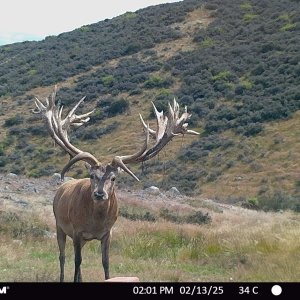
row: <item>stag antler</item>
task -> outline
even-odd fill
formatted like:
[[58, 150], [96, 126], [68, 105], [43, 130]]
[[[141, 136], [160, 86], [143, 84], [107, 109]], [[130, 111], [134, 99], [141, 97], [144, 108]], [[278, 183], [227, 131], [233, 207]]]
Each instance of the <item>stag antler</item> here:
[[[187, 120], [192, 116], [187, 111], [186, 106], [180, 118], [179, 115], [180, 112], [178, 104], [174, 98], [173, 106], [169, 104], [169, 112], [168, 117], [164, 115], [162, 110], [160, 113], [152, 102], [157, 121], [157, 126], [156, 130], [152, 130], [144, 121], [140, 114], [140, 119], [144, 128], [145, 136], [145, 140], [141, 149], [133, 155], [121, 156], [115, 156], [110, 165], [115, 168], [120, 167], [138, 181], [140, 181], [126, 165], [127, 164], [144, 162], [154, 157], [177, 135], [183, 134], [199, 135], [199, 133], [191, 130], [186, 129], [188, 125]], [[93, 155], [88, 152], [83, 152], [70, 143], [68, 136], [68, 131], [71, 126], [80, 126], [89, 121], [89, 115], [94, 112], [92, 111], [82, 115], [76, 115], [75, 112], [79, 105], [86, 99], [82, 98], [68, 114], [63, 120], [62, 115], [63, 107], [56, 107], [55, 100], [57, 88], [56, 87], [50, 99], [46, 98], [46, 106], [37, 98], [35, 102], [38, 110], [33, 113], [41, 113], [46, 120], [48, 131], [56, 143], [70, 155], [70, 161], [66, 164], [61, 173], [62, 180], [65, 174], [70, 168], [74, 164], [78, 161], [83, 160], [93, 166], [100, 166], [99, 161]], [[154, 145], [148, 149], [150, 135], [155, 141]]]
[[[143, 162], [148, 160], [155, 156], [172, 140], [174, 136], [181, 134], [199, 135], [199, 133], [191, 130], [187, 130], [188, 123], [186, 122], [191, 116], [191, 114], [187, 113], [187, 107], [185, 106], [184, 112], [179, 119], [179, 106], [177, 102], [174, 97], [173, 106], [169, 105], [169, 113], [168, 117], [163, 115], [163, 111], [159, 112], [155, 106], [153, 102], [152, 103], [155, 113], [157, 121], [157, 127], [156, 131], [149, 128], [149, 125], [146, 125], [141, 115], [140, 116], [141, 121], [143, 125], [145, 133], [145, 141], [141, 149], [136, 153], [132, 155], [122, 156], [115, 156], [112, 162], [112, 165], [121, 167], [123, 169], [134, 178], [139, 181], [139, 180], [126, 165], [126, 164]], [[148, 150], [149, 139], [149, 135], [155, 139], [155, 144]]]
[[[94, 110], [84, 114], [80, 115], [76, 115], [75, 112], [79, 105], [84, 102], [85, 97], [82, 98], [67, 115], [63, 120], [62, 118], [63, 106], [56, 107], [55, 101], [57, 90], [56, 85], [54, 91], [50, 98], [46, 98], [46, 105], [44, 105], [37, 97], [35, 103], [37, 110], [33, 110], [34, 113], [42, 114], [46, 121], [48, 131], [51, 136], [58, 145], [70, 155], [70, 160], [68, 164], [63, 169], [69, 169], [72, 164], [79, 160], [83, 160], [92, 165], [100, 165], [99, 161], [91, 154], [87, 152], [82, 151], [70, 143], [68, 136], [68, 131], [72, 125], [78, 127], [89, 121], [89, 115], [93, 113]], [[62, 180], [64, 174], [62, 172]]]

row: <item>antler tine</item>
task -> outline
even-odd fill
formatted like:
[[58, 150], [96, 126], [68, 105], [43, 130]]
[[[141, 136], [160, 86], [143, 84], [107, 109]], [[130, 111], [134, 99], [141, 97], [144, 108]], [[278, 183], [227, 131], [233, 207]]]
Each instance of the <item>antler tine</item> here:
[[121, 168], [135, 179], [138, 181], [140, 180], [134, 175], [134, 173], [124, 164], [127, 164], [133, 162], [133, 163], [137, 161], [142, 157], [143, 157], [144, 153], [147, 149], [148, 147], [150, 130], [149, 125], [148, 123], [146, 130], [145, 131], [145, 140], [142, 148], [136, 153], [132, 155], [124, 156], [118, 156], [114, 157], [111, 164], [114, 166], [119, 167]]
[[192, 135], [199, 135], [201, 134], [197, 132], [192, 130], [187, 130], [187, 132], [185, 133]]
[[74, 114], [76, 110], [83, 101], [85, 100], [86, 96], [82, 97], [76, 105], [75, 105], [73, 109], [71, 109], [67, 116], [67, 117], [71, 118]]
[[70, 125], [66, 126], [66, 128], [63, 128], [64, 123], [65, 124], [61, 119], [62, 112], [62, 108], [61, 108], [59, 113], [56, 113], [55, 116], [56, 127], [57, 133], [59, 137], [67, 148], [71, 150], [71, 151], [75, 154], [71, 156], [74, 156], [82, 152], [82, 151], [73, 145], [69, 142], [67, 130], [69, 129]]
[[154, 109], [157, 121], [156, 141], [157, 144], [162, 138], [165, 132], [168, 122], [168, 117], [163, 115], [163, 111], [159, 112], [156, 107], [154, 103], [152, 101], [152, 105]]
[[84, 101], [85, 97], [82, 98], [69, 112], [66, 117], [62, 119], [63, 110], [63, 106], [56, 106], [55, 102], [56, 100], [57, 86], [55, 86], [54, 90], [51, 95], [50, 99], [46, 98], [46, 105], [44, 105], [37, 97], [35, 103], [37, 110], [32, 112], [37, 113], [41, 113], [46, 120], [48, 131], [50, 135], [59, 146], [69, 154], [71, 158], [68, 164], [63, 168], [65, 173], [71, 166], [73, 164], [79, 160], [83, 160], [93, 165], [99, 164], [99, 161], [91, 154], [87, 152], [82, 151], [70, 143], [68, 136], [68, 131], [71, 125], [80, 126], [87, 122], [90, 118], [88, 117], [93, 111], [80, 115], [76, 115], [75, 112], [79, 105]]
[[42, 113], [41, 112], [46, 110], [46, 106], [36, 97], [35, 98], [35, 104], [37, 108], [37, 110], [36, 112], [33, 108], [32, 112], [36, 114]]
[[50, 103], [47, 97], [46, 100], [46, 105], [44, 105], [36, 96], [35, 99], [35, 104], [38, 110], [37, 111], [33, 110], [33, 113], [38, 113], [42, 114], [42, 115], [46, 121], [48, 131], [53, 140], [64, 150], [71, 156], [75, 155], [74, 154], [71, 150], [66, 147], [66, 146], [60, 138], [57, 133], [57, 123], [54, 116], [57, 112], [56, 107], [52, 105], [53, 101], [53, 96], [55, 99], [55, 95], [53, 92], [52, 97]]
[[143, 119], [141, 114], [139, 114], [139, 116], [145, 131], [147, 131], [148, 129], [149, 133], [154, 140], [156, 137], [156, 132], [153, 130], [149, 128], [149, 123], [148, 126], [146, 124]]
[[[68, 130], [71, 125], [78, 127], [89, 121], [90, 119], [88, 116], [94, 112], [94, 110], [91, 111], [81, 115], [76, 115], [75, 112], [76, 110], [83, 101], [84, 101], [85, 97], [83, 97], [74, 107], [72, 110], [71, 109], [65, 118], [66, 119], [61, 120], [63, 130], [65, 131], [69, 131]], [[62, 107], [60, 109], [62, 112]]]
[[57, 85], [55, 85], [54, 90], [51, 95], [50, 102], [48, 100], [47, 102], [48, 98], [46, 98], [47, 103], [48, 104], [49, 104], [50, 109], [52, 108], [56, 109], [55, 103], [57, 91]]
[[[199, 133], [191, 130], [187, 130], [188, 123], [185, 122], [190, 118], [191, 114], [187, 113], [187, 107], [185, 107], [184, 112], [179, 119], [179, 105], [174, 97], [173, 106], [169, 105], [169, 117], [163, 115], [163, 111], [161, 112], [158, 111], [153, 102], [152, 103], [155, 113], [157, 121], [157, 130], [155, 131], [150, 129], [145, 123], [141, 115], [140, 117], [143, 127], [146, 132], [146, 138], [143, 147], [136, 153], [132, 155], [124, 156], [117, 156], [113, 159], [112, 164], [120, 167], [134, 178], [138, 181], [138, 179], [128, 168], [125, 164], [142, 162], [150, 159], [157, 155], [176, 135], [183, 134], [199, 135]], [[149, 135], [156, 138], [155, 144], [149, 150], [148, 147]]]

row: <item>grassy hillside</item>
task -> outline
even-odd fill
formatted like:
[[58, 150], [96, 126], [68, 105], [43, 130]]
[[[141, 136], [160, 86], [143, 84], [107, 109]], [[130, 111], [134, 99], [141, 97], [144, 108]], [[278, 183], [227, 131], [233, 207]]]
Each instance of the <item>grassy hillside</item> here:
[[[34, 95], [42, 98], [48, 95], [56, 83], [61, 88], [57, 96], [65, 106], [69, 107], [83, 96], [87, 96], [86, 109], [97, 108], [89, 124], [73, 133], [71, 137], [74, 144], [93, 153], [103, 161], [108, 161], [115, 155], [133, 153], [140, 143], [141, 129], [138, 118], [139, 112], [153, 124], [150, 101], [154, 101], [160, 109], [165, 109], [167, 103], [175, 96], [181, 105], [187, 105], [192, 114], [190, 127], [203, 133], [199, 138], [174, 139], [160, 158], [149, 162], [143, 172], [138, 165], [135, 171], [143, 180], [139, 186], [130, 179], [122, 176], [119, 185], [142, 187], [154, 184], [164, 189], [176, 186], [185, 194], [196, 194], [229, 202], [240, 202], [247, 206], [275, 210], [289, 208], [299, 211], [299, 169], [298, 165], [299, 141], [297, 137], [300, 102], [299, 77], [299, 3], [293, 0], [275, 1], [212, 0], [208, 2], [197, 0], [186, 0], [181, 2], [152, 7], [80, 28], [71, 32], [48, 38], [41, 42], [27, 42], [0, 47], [0, 171], [38, 177], [60, 171], [67, 158], [49, 139], [40, 119], [31, 113]], [[80, 177], [85, 175], [80, 165], [69, 174]]]
[[[180, 282], [246, 282], [299, 282], [298, 272], [299, 268], [298, 252], [299, 248], [299, 220], [293, 220], [293, 216], [271, 214], [263, 216], [256, 212], [253, 216], [238, 215], [230, 216], [226, 215], [219, 218], [218, 222], [222, 221], [224, 225], [199, 227], [192, 225], [178, 225], [163, 221], [152, 223], [144, 221], [136, 222], [120, 218], [113, 232], [113, 238], [111, 248], [111, 276], [138, 276], [141, 281], [159, 282], [163, 281]], [[59, 271], [58, 252], [55, 238], [43, 237], [32, 237], [29, 233], [27, 237], [12, 239], [6, 235], [2, 236], [0, 266], [1, 270], [0, 281], [25, 281], [35, 282], [58, 281]], [[82, 273], [84, 281], [100, 282], [104, 280], [103, 271], [99, 256], [99, 245], [95, 240], [87, 244], [83, 251]], [[66, 254], [66, 281], [72, 281], [74, 269], [72, 241], [68, 239]]]
[[[189, 198], [156, 197], [141, 193], [130, 193], [119, 189], [120, 216], [113, 228], [110, 259], [111, 263], [111, 276], [138, 276], [141, 281], [159, 282], [163, 281], [182, 282], [298, 282], [300, 265], [299, 256], [300, 241], [299, 236], [300, 214], [289, 212], [280, 213], [256, 211], [217, 203], [197, 197]], [[59, 271], [58, 249], [55, 234], [55, 223], [52, 211], [52, 200], [56, 188], [49, 178], [41, 179], [25, 179], [19, 176], [17, 182], [14, 178], [0, 177], [0, 233], [1, 237], [0, 252], [0, 282], [20, 281], [35, 282], [58, 281]], [[83, 248], [82, 274], [84, 281], [100, 282], [104, 280], [103, 271], [99, 254], [99, 241], [90, 241]], [[65, 281], [73, 281], [74, 257], [71, 239], [67, 238]], [[198, 211], [198, 218], [183, 218], [183, 216], [195, 215]], [[35, 187], [38, 192], [32, 193], [27, 187]], [[9, 184], [10, 190], [1, 189]]]

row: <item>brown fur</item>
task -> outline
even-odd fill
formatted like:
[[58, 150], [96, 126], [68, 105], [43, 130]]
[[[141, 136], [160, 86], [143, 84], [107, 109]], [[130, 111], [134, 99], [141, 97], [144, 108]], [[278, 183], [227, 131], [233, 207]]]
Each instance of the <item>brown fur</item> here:
[[109, 279], [109, 262], [108, 258], [111, 230], [118, 216], [118, 207], [116, 195], [113, 186], [110, 192], [108, 199], [95, 201], [92, 196], [91, 180], [87, 178], [86, 179], [72, 180], [62, 185], [58, 190], [54, 198], [53, 209], [56, 221], [57, 231], [57, 238], [60, 251], [60, 266], [61, 268], [60, 281], [64, 281], [64, 265], [65, 255], [64, 250], [65, 248], [66, 234], [73, 239], [75, 258], [75, 270], [74, 281], [81, 281], [81, 274], [80, 270], [81, 258], [81, 249], [87, 241], [96, 239], [101, 241], [102, 255], [102, 261], [105, 273], [105, 279]]

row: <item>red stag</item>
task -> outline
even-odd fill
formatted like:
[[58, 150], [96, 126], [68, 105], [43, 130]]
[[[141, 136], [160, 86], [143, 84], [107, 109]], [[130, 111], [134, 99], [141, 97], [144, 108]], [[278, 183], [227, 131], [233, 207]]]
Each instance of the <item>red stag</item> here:
[[[35, 103], [37, 107], [36, 113], [40, 113], [45, 118], [48, 130], [50, 135], [58, 145], [70, 155], [70, 159], [61, 172], [62, 181], [65, 174], [73, 164], [79, 161], [85, 161], [89, 171], [89, 178], [68, 181], [60, 186], [56, 193], [53, 204], [53, 209], [56, 221], [57, 239], [59, 249], [60, 273], [60, 281], [64, 282], [65, 244], [67, 235], [72, 238], [75, 256], [75, 265], [74, 282], [82, 281], [80, 266], [82, 261], [81, 250], [87, 241], [96, 239], [101, 241], [102, 263], [104, 269], [105, 279], [109, 279], [109, 251], [111, 235], [111, 230], [118, 216], [118, 205], [115, 190], [115, 179], [121, 168], [139, 182], [139, 180], [126, 165], [143, 162], [156, 156], [168, 142], [172, 140], [174, 136], [181, 134], [190, 134], [197, 135], [198, 133], [187, 129], [188, 124], [186, 122], [191, 116], [186, 109], [179, 118], [179, 104], [174, 100], [173, 106], [169, 105], [169, 115], [165, 116], [153, 106], [157, 120], [157, 130], [152, 130], [146, 124], [140, 114], [140, 118], [145, 132], [145, 140], [140, 150], [134, 154], [123, 156], [116, 156], [107, 164], [100, 163], [91, 153], [82, 151], [70, 143], [68, 136], [68, 132], [71, 126], [80, 126], [89, 121], [89, 116], [93, 111], [80, 115], [75, 114], [76, 109], [84, 101], [83, 97], [63, 119], [62, 114], [63, 108], [55, 105], [56, 89], [47, 101], [45, 106], [37, 97]], [[155, 139], [154, 145], [149, 148], [149, 136]]]

